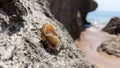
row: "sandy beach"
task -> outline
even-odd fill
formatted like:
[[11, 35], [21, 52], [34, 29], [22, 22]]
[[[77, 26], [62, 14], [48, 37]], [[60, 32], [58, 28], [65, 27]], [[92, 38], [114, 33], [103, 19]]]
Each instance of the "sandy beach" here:
[[84, 31], [81, 33], [80, 40], [77, 40], [76, 42], [77, 46], [81, 49], [88, 58], [94, 62], [92, 63], [95, 63], [96, 64], [98, 68], [120, 68], [120, 58], [118, 58], [114, 56], [107, 55], [106, 53], [101, 53], [97, 52], [97, 48], [101, 45], [101, 43], [107, 40], [110, 36], [110, 35], [106, 33], [101, 31], [95, 27], [92, 27], [88, 28]]

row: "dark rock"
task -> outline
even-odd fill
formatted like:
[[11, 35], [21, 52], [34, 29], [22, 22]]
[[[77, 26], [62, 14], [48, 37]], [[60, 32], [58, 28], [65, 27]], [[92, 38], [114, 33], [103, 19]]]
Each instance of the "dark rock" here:
[[[1, 0], [3, 1], [0, 0], [0, 5], [1, 3], [0, 7], [1, 9], [0, 10], [2, 11], [0, 15], [1, 19], [0, 17], [1, 23], [0, 24], [2, 25], [1, 30], [2, 32], [6, 32], [10, 35], [19, 31], [21, 27], [24, 27], [23, 22], [24, 21], [22, 16], [26, 16], [27, 15], [27, 11], [25, 7], [23, 5], [19, 0]], [[16, 27], [15, 25], [20, 25]], [[7, 20], [8, 21], [5, 20], [6, 18]]]
[[27, 15], [27, 13], [25, 12], [27, 12], [22, 3], [18, 0], [13, 0], [11, 1], [6, 3], [2, 5], [2, 7], [4, 10], [5, 11], [6, 11], [8, 15], [15, 15], [15, 14], [20, 16]]
[[80, 33], [83, 29], [83, 24], [86, 24], [87, 23], [86, 18], [86, 17], [88, 13], [89, 12], [95, 10], [97, 7], [97, 3], [93, 0], [73, 0], [75, 1], [71, 0], [48, 0], [50, 3], [49, 7], [50, 7], [51, 12], [57, 20], [63, 24], [65, 26], [72, 37], [74, 39], [80, 38], [79, 37]]
[[103, 43], [102, 44], [102, 45], [98, 47], [98, 51], [101, 52], [107, 53], [108, 55], [112, 55], [118, 57], [120, 57], [120, 36], [117, 36], [113, 37]]
[[12, 1], [13, 0], [0, 0], [0, 4], [2, 7], [2, 5]]
[[115, 17], [111, 19], [109, 23], [108, 23], [106, 27], [103, 28], [103, 31], [107, 32], [111, 34], [117, 34], [115, 35], [120, 34], [120, 18], [116, 17]]

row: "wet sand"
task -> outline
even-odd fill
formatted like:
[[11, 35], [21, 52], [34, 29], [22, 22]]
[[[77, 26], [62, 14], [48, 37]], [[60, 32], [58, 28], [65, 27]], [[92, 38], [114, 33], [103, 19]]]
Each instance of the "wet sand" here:
[[89, 27], [91, 28], [86, 29], [86, 31], [82, 32], [80, 38], [79, 42], [77, 39], [76, 43], [78, 47], [82, 50], [89, 59], [93, 61], [93, 63], [95, 63], [98, 67], [99, 68], [120, 68], [120, 58], [118, 58], [114, 56], [108, 55], [105, 53], [101, 53], [97, 52], [98, 45], [99, 46], [100, 46], [102, 42], [106, 41], [110, 36], [110, 35], [106, 33], [101, 31], [98, 29], [94, 27]]

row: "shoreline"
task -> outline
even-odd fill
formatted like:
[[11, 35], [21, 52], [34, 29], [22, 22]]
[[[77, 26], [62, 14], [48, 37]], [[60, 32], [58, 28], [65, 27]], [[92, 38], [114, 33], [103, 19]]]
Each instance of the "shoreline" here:
[[78, 40], [75, 42], [77, 46], [81, 49], [82, 52], [85, 52], [83, 53], [99, 67], [97, 68], [120, 68], [120, 58], [118, 58], [114, 56], [109, 55], [105, 53], [101, 53], [97, 51], [97, 49], [101, 44], [102, 43], [108, 39], [109, 37], [110, 39], [110, 35], [108, 33], [100, 31], [100, 30], [95, 27], [89, 27], [91, 28], [87, 28], [86, 30], [81, 33], [80, 39], [78, 42]]

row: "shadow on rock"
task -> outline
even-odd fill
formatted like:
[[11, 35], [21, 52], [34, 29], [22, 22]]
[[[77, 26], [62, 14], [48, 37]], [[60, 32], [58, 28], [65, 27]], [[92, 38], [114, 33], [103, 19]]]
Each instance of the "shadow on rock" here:
[[24, 27], [24, 23], [23, 25], [24, 19], [23, 20], [22, 16], [27, 14], [25, 13], [27, 12], [23, 5], [21, 5], [23, 4], [18, 1], [20, 0], [3, 0], [5, 1], [0, 1], [0, 9], [1, 7], [0, 11], [1, 9], [0, 14], [0, 19], [1, 23], [0, 21], [1, 28], [1, 32], [6, 32], [10, 35], [14, 34], [15, 33], [20, 31], [20, 28]]

